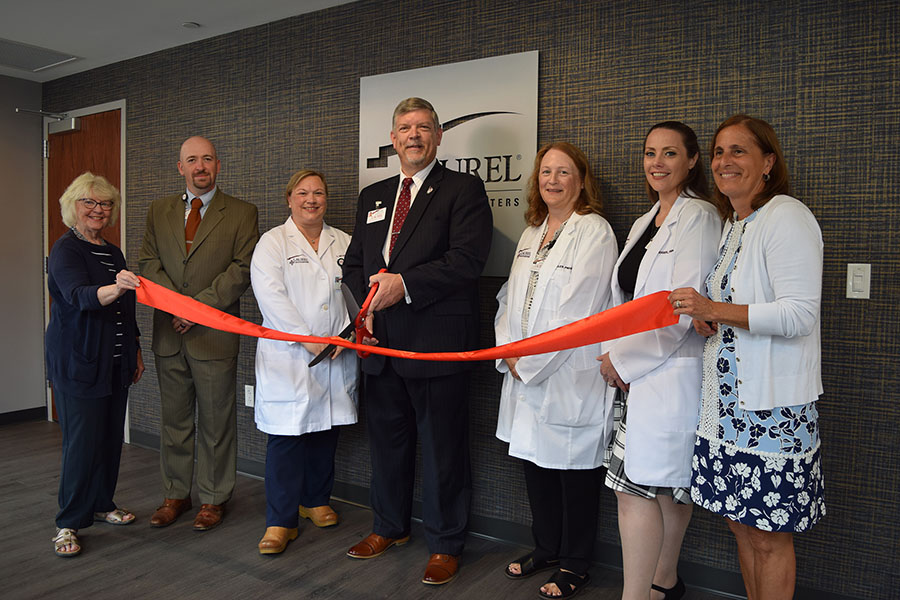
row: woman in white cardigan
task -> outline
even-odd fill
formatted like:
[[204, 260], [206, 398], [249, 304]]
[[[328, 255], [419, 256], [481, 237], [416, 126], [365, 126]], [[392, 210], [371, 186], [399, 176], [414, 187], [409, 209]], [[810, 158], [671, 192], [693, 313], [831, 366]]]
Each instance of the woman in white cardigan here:
[[[601, 462], [610, 431], [611, 409], [597, 391], [603, 384], [594, 360], [599, 346], [592, 346], [497, 361], [497, 369], [504, 374], [496, 436], [509, 444], [509, 455], [522, 459], [533, 520], [534, 551], [513, 561], [504, 569], [508, 578], [521, 579], [547, 569], [556, 570], [538, 592], [544, 598], [571, 597], [588, 582], [598, 518]], [[618, 247], [611, 227], [603, 217], [598, 185], [583, 152], [571, 144], [558, 141], [539, 150], [529, 185], [529, 207], [526, 213], [527, 226], [518, 244], [508, 280], [498, 294], [499, 309], [495, 321], [496, 344], [504, 344], [551, 330], [609, 308], [609, 280]]]
[[[622, 338], [603, 344], [600, 369], [615, 400], [616, 432], [605, 461], [608, 470], [605, 484], [616, 492], [624, 571], [623, 600], [678, 599], [685, 593], [684, 585], [676, 573], [682, 540], [691, 516], [689, 493], [690, 467], [699, 404], [703, 339], [695, 333], [687, 316], [675, 325]], [[687, 286], [700, 288], [713, 265], [723, 222], [712, 204], [707, 201], [707, 185], [695, 131], [681, 122], [669, 121], [652, 126], [646, 137], [642, 153], [647, 193], [654, 206], [633, 224], [612, 276], [612, 295], [615, 304], [657, 292]]]
[[709, 338], [705, 346], [701, 414], [692, 464], [692, 501], [724, 517], [737, 539], [741, 570], [749, 599], [793, 598], [796, 570], [792, 533], [808, 530], [825, 514], [823, 479], [820, 464], [817, 398], [822, 393], [819, 326], [824, 243], [816, 219], [805, 205], [790, 196], [788, 171], [774, 130], [762, 120], [738, 114], [720, 124], [711, 147], [711, 162], [720, 212], [731, 219], [721, 239], [718, 262], [707, 280], [706, 297], [692, 288], [677, 289], [669, 296], [677, 314], [693, 316], [696, 330]]

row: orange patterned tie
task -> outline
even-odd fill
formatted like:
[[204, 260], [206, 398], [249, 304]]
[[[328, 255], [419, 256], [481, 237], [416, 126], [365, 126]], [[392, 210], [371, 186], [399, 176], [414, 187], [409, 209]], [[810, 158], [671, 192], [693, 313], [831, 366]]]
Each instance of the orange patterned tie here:
[[412, 178], [405, 178], [402, 183], [402, 188], [399, 197], [392, 228], [389, 252], [389, 256], [392, 254], [396, 241], [401, 231], [410, 208], [411, 198], [410, 187], [412, 183]]
[[185, 231], [185, 239], [186, 253], [190, 253], [190, 251], [194, 237], [201, 221], [200, 209], [202, 206], [202, 201], [198, 198], [195, 197], [191, 202], [191, 209], [186, 222]]

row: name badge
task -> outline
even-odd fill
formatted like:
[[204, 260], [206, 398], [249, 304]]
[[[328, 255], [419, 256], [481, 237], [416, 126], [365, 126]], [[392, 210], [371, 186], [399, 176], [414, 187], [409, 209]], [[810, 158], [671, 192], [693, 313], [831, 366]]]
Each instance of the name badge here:
[[386, 217], [386, 207], [382, 207], [368, 212], [367, 217], [367, 224], [371, 224], [377, 222], [383, 221]]

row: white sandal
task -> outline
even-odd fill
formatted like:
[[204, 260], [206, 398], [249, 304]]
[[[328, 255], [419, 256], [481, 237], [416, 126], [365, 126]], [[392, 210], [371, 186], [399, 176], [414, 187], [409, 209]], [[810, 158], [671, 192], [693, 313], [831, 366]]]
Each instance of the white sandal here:
[[134, 522], [136, 518], [134, 514], [119, 508], [109, 512], [94, 512], [94, 522], [106, 522], [106, 523], [119, 526], [124, 525], [128, 525]]
[[[56, 555], [62, 557], [71, 557], [79, 555], [82, 549], [76, 536], [77, 530], [69, 528], [60, 528], [53, 539]], [[75, 549], [69, 550], [64, 549], [68, 546], [72, 546]]]

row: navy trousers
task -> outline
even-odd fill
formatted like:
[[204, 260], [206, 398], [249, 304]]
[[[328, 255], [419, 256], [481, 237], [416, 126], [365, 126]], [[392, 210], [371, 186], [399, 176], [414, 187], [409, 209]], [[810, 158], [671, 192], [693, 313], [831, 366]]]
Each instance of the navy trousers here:
[[56, 392], [54, 397], [62, 435], [62, 456], [58, 500], [60, 509], [56, 517], [56, 525], [60, 528], [82, 529], [92, 525], [94, 512], [109, 512], [117, 508], [113, 500], [117, 482], [123, 439], [123, 434], [129, 382], [122, 371], [120, 363], [116, 361], [113, 367], [112, 395], [99, 398], [82, 398]]
[[381, 374], [365, 376], [368, 433], [370, 438], [373, 475], [370, 496], [374, 514], [373, 533], [392, 538], [401, 538], [409, 534], [414, 488], [417, 439], [421, 441], [422, 464], [423, 520], [425, 538], [430, 553], [461, 554], [464, 546], [472, 488], [470, 466], [468, 430], [468, 372], [441, 377], [421, 378], [405, 378], [396, 373], [389, 359]]
[[535, 543], [535, 561], [559, 558], [561, 567], [580, 575], [587, 572], [591, 564], [598, 523], [602, 467], [585, 470], [560, 470], [543, 468], [529, 461], [523, 461], [526, 485], [533, 517], [532, 530]]
[[265, 476], [265, 484], [267, 508], [266, 525], [293, 528], [299, 527], [298, 506], [314, 507], [328, 504], [334, 483], [334, 461], [339, 431], [337, 427], [327, 430], [307, 433], [299, 436], [268, 435]]

